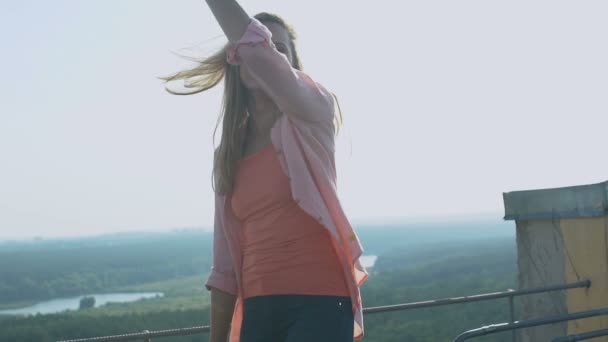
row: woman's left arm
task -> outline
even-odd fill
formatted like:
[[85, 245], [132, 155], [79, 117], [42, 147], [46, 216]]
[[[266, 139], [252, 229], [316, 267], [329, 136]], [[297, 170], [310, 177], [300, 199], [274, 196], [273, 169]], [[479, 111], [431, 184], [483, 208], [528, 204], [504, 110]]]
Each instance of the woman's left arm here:
[[305, 73], [292, 67], [286, 56], [275, 49], [271, 39], [272, 35], [269, 30], [258, 21], [249, 17], [236, 0], [206, 0], [213, 13], [232, 45], [228, 52], [229, 63], [238, 64], [247, 69], [257, 85], [274, 101], [282, 112], [291, 117], [314, 122], [332, 122], [334, 113], [334, 106], [333, 97], [331, 93]]

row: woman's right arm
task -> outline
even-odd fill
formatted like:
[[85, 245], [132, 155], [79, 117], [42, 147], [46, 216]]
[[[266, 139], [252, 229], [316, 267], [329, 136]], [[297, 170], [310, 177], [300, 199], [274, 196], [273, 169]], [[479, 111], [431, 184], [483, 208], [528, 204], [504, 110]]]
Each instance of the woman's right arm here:
[[231, 322], [235, 305], [236, 297], [235, 295], [227, 293], [215, 288], [211, 288], [211, 317], [209, 342], [226, 342], [229, 335]]
[[214, 233], [213, 238], [213, 263], [211, 272], [205, 286], [211, 293], [211, 316], [209, 342], [226, 342], [229, 333], [231, 321], [235, 306], [237, 290], [237, 286], [233, 263], [224, 229], [223, 218], [223, 208], [222, 199], [215, 193]]

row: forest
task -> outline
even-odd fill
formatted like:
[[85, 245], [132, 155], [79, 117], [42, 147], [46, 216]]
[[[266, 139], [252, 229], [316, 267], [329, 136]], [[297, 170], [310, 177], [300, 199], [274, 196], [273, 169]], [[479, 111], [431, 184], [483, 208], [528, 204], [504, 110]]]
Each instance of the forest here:
[[[211, 233], [199, 231], [108, 236], [64, 241], [44, 241], [26, 245], [22, 242], [0, 243], [0, 308], [9, 308], [57, 297], [98, 293], [156, 291], [165, 293], [163, 297], [143, 299], [132, 303], [113, 303], [98, 307], [25, 317], [0, 315], [0, 341], [53, 341], [206, 325], [209, 318], [209, 295], [203, 286], [211, 261]], [[364, 307], [370, 307], [500, 291], [516, 287], [516, 249], [513, 232], [501, 225], [475, 223], [468, 226], [427, 224], [410, 227], [362, 227], [358, 231], [367, 255], [378, 255], [377, 263], [369, 269], [370, 277], [361, 289]], [[489, 301], [396, 312], [370, 314], [365, 316], [366, 341], [382, 342], [403, 341], [450, 341], [461, 332], [489, 324], [507, 321], [509, 312], [506, 300]], [[205, 341], [206, 336], [159, 338], [154, 341]], [[479, 339], [477, 341], [509, 341], [510, 335], [503, 334]]]

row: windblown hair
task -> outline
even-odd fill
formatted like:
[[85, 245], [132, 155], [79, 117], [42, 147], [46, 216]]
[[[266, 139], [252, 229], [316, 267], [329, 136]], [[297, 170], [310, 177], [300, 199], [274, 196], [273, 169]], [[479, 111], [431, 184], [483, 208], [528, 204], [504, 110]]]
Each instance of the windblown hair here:
[[[214, 140], [221, 122], [222, 124], [222, 132], [219, 146], [215, 149], [212, 179], [213, 189], [222, 195], [232, 190], [237, 161], [243, 156], [246, 127], [249, 115], [247, 109], [247, 89], [243, 84], [240, 77], [240, 66], [227, 63], [227, 54], [228, 44], [218, 52], [206, 58], [202, 59], [183, 57], [199, 64], [193, 68], [181, 71], [169, 76], [159, 78], [167, 82], [183, 80], [185, 87], [193, 90], [186, 92], [175, 92], [166, 87], [167, 92], [176, 95], [191, 95], [203, 92], [217, 86], [223, 79], [225, 87], [220, 115], [217, 121], [213, 136]], [[302, 64], [298, 55], [295, 42], [297, 37], [293, 28], [284, 21], [280, 16], [266, 12], [255, 15], [256, 19], [263, 23], [274, 23], [283, 27], [289, 35], [293, 57], [293, 68], [302, 70]], [[342, 122], [341, 111], [338, 123]]]

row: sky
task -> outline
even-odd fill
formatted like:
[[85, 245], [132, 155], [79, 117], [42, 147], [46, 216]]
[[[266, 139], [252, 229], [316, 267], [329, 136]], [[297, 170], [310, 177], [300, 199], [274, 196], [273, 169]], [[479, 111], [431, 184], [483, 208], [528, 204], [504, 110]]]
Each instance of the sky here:
[[[338, 192], [345, 211], [353, 224], [399, 222], [418, 218], [469, 217], [482, 214], [500, 219], [504, 212], [502, 192], [588, 184], [608, 180], [608, 160], [605, 156], [608, 107], [607, 1], [443, 1], [250, 0], [241, 2], [250, 15], [265, 10], [283, 15], [298, 31], [299, 50], [306, 72], [339, 96], [346, 124], [337, 141]], [[226, 42], [204, 1], [129, 0], [45, 1], [24, 0], [0, 3], [1, 68], [4, 81], [0, 83], [0, 239], [93, 235], [113, 232], [211, 227], [214, 218], [211, 179], [213, 132], [219, 111], [221, 88], [194, 96], [170, 96], [157, 78], [194, 65], [177, 54], [203, 58]]]

